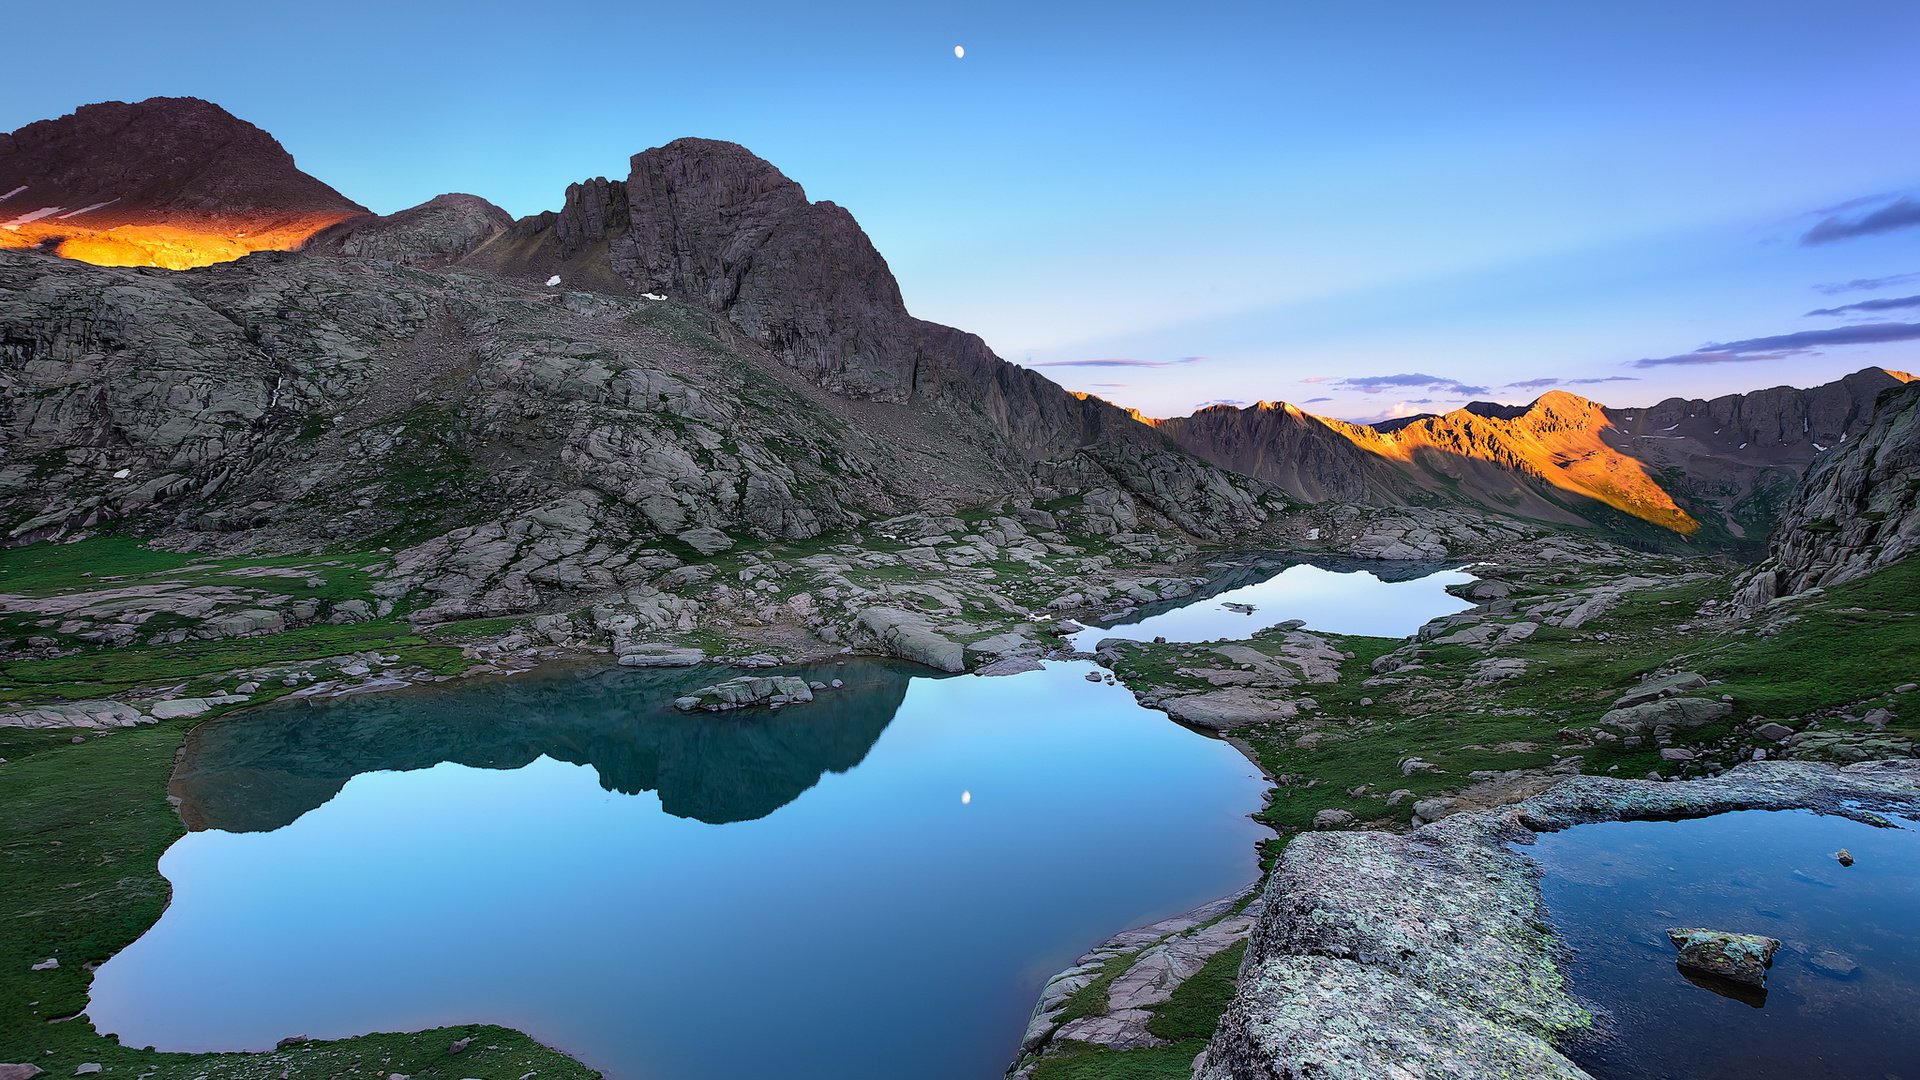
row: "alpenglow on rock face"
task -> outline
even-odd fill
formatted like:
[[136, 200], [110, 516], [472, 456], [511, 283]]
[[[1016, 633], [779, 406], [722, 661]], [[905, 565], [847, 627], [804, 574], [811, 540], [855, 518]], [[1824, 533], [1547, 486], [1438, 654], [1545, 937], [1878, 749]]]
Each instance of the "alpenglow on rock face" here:
[[68, 116], [32, 123], [0, 139], [0, 248], [46, 247], [66, 257], [104, 265], [154, 266], [181, 269], [234, 259], [253, 251], [292, 249], [320, 230], [368, 211], [295, 166], [294, 160], [270, 134], [199, 98], [153, 98], [136, 103], [108, 102], [83, 106]]
[[1194, 454], [1223, 467], [1270, 481], [1296, 497], [1394, 505], [1463, 502], [1518, 516], [1572, 525], [1631, 526], [1634, 518], [1706, 544], [1756, 551], [1765, 539], [1780, 499], [1814, 458], [1862, 432], [1872, 418], [1877, 395], [1912, 378], [1904, 373], [1870, 367], [1809, 390], [1780, 387], [1706, 400], [1672, 398], [1646, 409], [1615, 409], [1563, 391], [1550, 391], [1524, 407], [1476, 401], [1451, 412], [1365, 426], [1311, 415], [1290, 404], [1264, 402], [1245, 408], [1212, 406], [1185, 417], [1147, 421]]

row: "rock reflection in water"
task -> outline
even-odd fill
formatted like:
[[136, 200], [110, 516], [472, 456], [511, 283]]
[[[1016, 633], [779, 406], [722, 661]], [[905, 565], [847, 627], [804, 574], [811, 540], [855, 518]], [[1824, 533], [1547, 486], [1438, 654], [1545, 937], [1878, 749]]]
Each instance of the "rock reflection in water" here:
[[519, 769], [541, 756], [594, 768], [604, 788], [624, 794], [657, 791], [666, 813], [713, 824], [759, 819], [790, 802], [828, 773], [857, 766], [894, 716], [916, 671], [900, 664], [865, 660], [797, 671], [819, 681], [842, 678], [844, 688], [822, 692], [820, 707], [798, 706], [778, 712], [751, 709], [720, 718], [680, 713], [669, 704], [678, 693], [714, 680], [716, 668], [643, 671], [596, 666], [530, 679], [506, 679], [360, 698], [284, 703], [203, 726], [192, 737], [172, 787], [189, 828], [258, 833], [280, 828], [331, 799], [352, 776], [368, 772], [416, 770], [447, 762], [488, 769]]

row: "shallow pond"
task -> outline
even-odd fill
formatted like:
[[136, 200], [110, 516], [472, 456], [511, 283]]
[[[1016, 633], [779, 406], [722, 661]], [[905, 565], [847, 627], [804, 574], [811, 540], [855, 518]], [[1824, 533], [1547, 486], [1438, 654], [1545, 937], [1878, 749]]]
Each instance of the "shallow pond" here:
[[781, 712], [683, 716], [666, 704], [682, 690], [734, 674], [717, 668], [651, 673], [596, 667], [309, 704], [285, 703], [209, 724], [194, 734], [174, 788], [192, 830], [161, 859], [174, 899], [157, 925], [97, 971], [89, 1016], [127, 1044], [177, 1050], [267, 1048], [292, 1033], [320, 1038], [466, 1022], [511, 1024], [618, 1077], [983, 1078], [1003, 1072], [1044, 979], [1114, 932], [1186, 910], [1254, 880], [1262, 781], [1237, 751], [1137, 706], [1126, 688], [1085, 680], [1092, 665], [1067, 662], [1021, 676], [932, 678], [896, 664], [852, 661], [802, 671], [848, 684]]
[[[1553, 924], [1576, 952], [1568, 970], [1572, 992], [1602, 1015], [1597, 1034], [1570, 1047], [1569, 1055], [1600, 1080], [1764, 1080], [1915, 1080], [1920, 1074], [1920, 873], [1920, 833], [1909, 819], [1893, 830], [1809, 812], [1748, 811], [1693, 820], [1589, 824], [1541, 837], [1527, 851], [1543, 866], [1542, 888]], [[1762, 934], [1781, 939], [1763, 995], [1681, 972], [1666, 929], [1683, 926]], [[1844, 867], [1833, 855], [1844, 847], [1855, 857]]]
[[1179, 642], [1246, 639], [1258, 631], [1292, 619], [1304, 620], [1306, 629], [1332, 633], [1394, 637], [1409, 636], [1430, 619], [1470, 609], [1473, 605], [1446, 592], [1446, 587], [1474, 581], [1472, 574], [1425, 564], [1376, 563], [1363, 567], [1301, 563], [1280, 569], [1258, 564], [1228, 577], [1194, 597], [1144, 607], [1126, 620], [1109, 627], [1090, 627], [1072, 638], [1077, 648], [1090, 651], [1103, 637], [1145, 641], [1160, 637]]

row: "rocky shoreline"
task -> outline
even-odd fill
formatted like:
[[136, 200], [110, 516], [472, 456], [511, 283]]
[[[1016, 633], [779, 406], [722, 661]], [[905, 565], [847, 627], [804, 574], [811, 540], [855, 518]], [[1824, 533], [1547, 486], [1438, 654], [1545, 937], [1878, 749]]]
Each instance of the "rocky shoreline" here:
[[1659, 782], [1584, 776], [1569, 779], [1512, 807], [1459, 814], [1402, 835], [1372, 832], [1312, 833], [1294, 838], [1264, 889], [1264, 909], [1253, 927], [1238, 994], [1194, 1072], [1200, 1080], [1268, 1080], [1301, 1076], [1354, 1080], [1401, 1074], [1431, 1077], [1548, 1076], [1578, 1080], [1587, 1076], [1556, 1048], [1591, 1022], [1584, 1008], [1570, 995], [1557, 965], [1560, 947], [1544, 915], [1536, 869], [1522, 849], [1535, 835], [1599, 821], [1680, 819], [1741, 810], [1803, 809], [1875, 823], [1879, 811], [1920, 808], [1920, 761], [1884, 761], [1845, 766], [1802, 762], [1756, 762], [1701, 781]]

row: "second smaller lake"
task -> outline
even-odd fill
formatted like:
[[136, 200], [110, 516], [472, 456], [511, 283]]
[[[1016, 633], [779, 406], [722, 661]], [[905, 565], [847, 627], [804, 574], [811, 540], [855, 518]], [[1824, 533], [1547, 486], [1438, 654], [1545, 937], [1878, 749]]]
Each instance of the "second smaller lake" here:
[[1471, 574], [1428, 564], [1381, 564], [1360, 568], [1331, 568], [1303, 563], [1276, 570], [1272, 565], [1251, 567], [1222, 581], [1228, 587], [1203, 599], [1188, 598], [1143, 607], [1130, 618], [1111, 627], [1091, 627], [1072, 637], [1074, 647], [1089, 651], [1103, 638], [1149, 641], [1159, 636], [1178, 643], [1246, 639], [1259, 631], [1293, 619], [1303, 620], [1307, 629], [1331, 633], [1404, 638], [1433, 618], [1466, 610], [1474, 605], [1447, 592], [1447, 587], [1475, 581]]
[[[1597, 1009], [1597, 1031], [1567, 1050], [1576, 1062], [1601, 1080], [1879, 1080], [1920, 1077], [1920, 1039], [1912, 1027], [1920, 1006], [1920, 834], [1909, 821], [1890, 829], [1810, 812], [1745, 811], [1692, 820], [1596, 823], [1542, 836], [1527, 852], [1543, 867], [1542, 889], [1552, 922], [1575, 952], [1567, 973], [1573, 995]], [[1781, 940], [1763, 991], [1752, 991], [1680, 969], [1666, 931], [1675, 926], [1767, 935]], [[1853, 861], [1845, 866], [1834, 854], [1844, 847]]]

